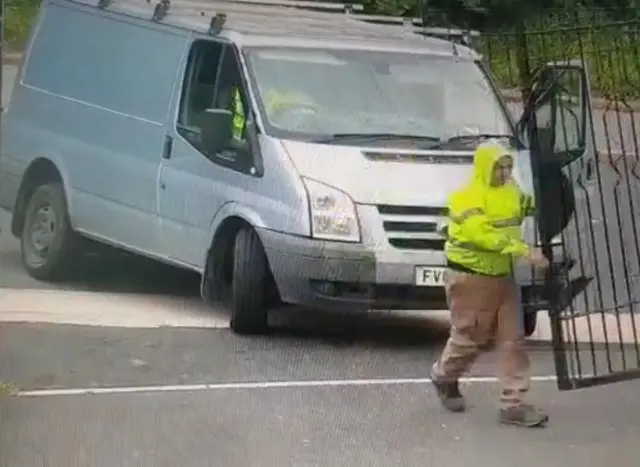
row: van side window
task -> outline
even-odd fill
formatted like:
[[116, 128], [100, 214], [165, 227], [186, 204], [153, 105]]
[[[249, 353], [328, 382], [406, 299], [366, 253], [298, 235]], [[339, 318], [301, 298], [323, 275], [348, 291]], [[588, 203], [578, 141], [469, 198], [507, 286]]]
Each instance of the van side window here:
[[[185, 77], [177, 127], [180, 134], [205, 156], [216, 163], [232, 169], [244, 172], [249, 170], [252, 165], [251, 151], [246, 136], [246, 123], [250, 110], [240, 67], [236, 54], [232, 46], [228, 46], [210, 41], [195, 41], [191, 51]], [[207, 136], [212, 133], [229, 135], [229, 144], [220, 150], [213, 150], [207, 142]], [[212, 128], [212, 119], [206, 113], [225, 111], [230, 114], [229, 127], [219, 128]], [[225, 119], [217, 119], [216, 122], [223, 122]]]
[[189, 55], [178, 116], [178, 131], [191, 143], [199, 149], [200, 139], [199, 123], [201, 114], [213, 106], [216, 80], [221, 60], [223, 48], [223, 44], [207, 41], [196, 41], [193, 45]]
[[246, 141], [245, 135], [247, 115], [249, 115], [249, 108], [239, 64], [237, 57], [232, 48], [228, 47], [225, 52], [223, 59], [218, 82], [215, 108], [231, 110], [234, 120], [232, 123], [232, 136], [235, 140]]

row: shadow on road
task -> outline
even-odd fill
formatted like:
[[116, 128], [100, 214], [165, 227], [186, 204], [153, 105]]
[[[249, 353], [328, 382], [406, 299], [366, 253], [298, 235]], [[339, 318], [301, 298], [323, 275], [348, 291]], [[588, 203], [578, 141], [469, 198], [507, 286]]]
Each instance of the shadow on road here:
[[83, 264], [78, 266], [71, 279], [56, 285], [60, 288], [101, 292], [189, 297], [200, 297], [200, 274], [193, 272], [173, 267], [151, 260], [121, 253], [95, 255], [85, 258]]
[[316, 341], [325, 345], [366, 347], [371, 346], [378, 348], [404, 348], [429, 346], [442, 342], [447, 338], [449, 326], [448, 320], [444, 318], [442, 313], [432, 316], [427, 310], [423, 316], [407, 316], [399, 312], [385, 312], [341, 314], [311, 310], [305, 310], [295, 307], [289, 307], [284, 309], [271, 311], [273, 329], [268, 338], [283, 341], [294, 341], [302, 338], [308, 341]]

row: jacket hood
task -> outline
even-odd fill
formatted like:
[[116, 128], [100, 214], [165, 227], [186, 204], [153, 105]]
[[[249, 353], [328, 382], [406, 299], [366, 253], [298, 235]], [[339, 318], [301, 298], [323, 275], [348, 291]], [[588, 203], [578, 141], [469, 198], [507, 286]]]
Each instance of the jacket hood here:
[[515, 155], [513, 152], [497, 141], [493, 140], [479, 144], [474, 153], [472, 183], [481, 185], [489, 188], [491, 180], [494, 166], [499, 159], [504, 156], [510, 156], [515, 161]]

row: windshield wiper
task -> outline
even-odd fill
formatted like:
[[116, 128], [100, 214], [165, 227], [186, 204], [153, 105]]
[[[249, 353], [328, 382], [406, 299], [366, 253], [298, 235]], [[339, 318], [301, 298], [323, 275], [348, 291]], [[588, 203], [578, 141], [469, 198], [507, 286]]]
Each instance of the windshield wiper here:
[[313, 140], [314, 142], [323, 143], [346, 141], [359, 141], [363, 140], [365, 141], [388, 140], [410, 140], [417, 141], [440, 142], [440, 137], [411, 134], [393, 133], [337, 133]]
[[517, 139], [513, 134], [509, 134], [478, 133], [480, 134], [475, 134], [457, 135], [440, 141], [431, 148], [437, 149], [441, 149], [458, 144], [466, 144], [480, 142], [487, 139], [508, 139], [512, 145], [516, 145]]

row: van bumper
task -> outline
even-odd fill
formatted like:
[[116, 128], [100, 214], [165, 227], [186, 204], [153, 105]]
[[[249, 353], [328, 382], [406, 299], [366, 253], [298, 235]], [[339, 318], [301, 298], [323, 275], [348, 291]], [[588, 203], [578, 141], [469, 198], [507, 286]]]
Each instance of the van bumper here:
[[413, 282], [415, 266], [419, 264], [444, 266], [444, 255], [440, 252], [419, 252], [415, 256], [433, 255], [424, 262], [407, 261], [404, 252], [395, 255], [387, 251], [375, 252], [361, 244], [356, 244], [315, 240], [262, 229], [258, 229], [270, 266], [282, 300], [286, 303], [327, 310], [348, 312], [380, 309], [429, 310], [447, 309], [444, 287], [416, 287]]

